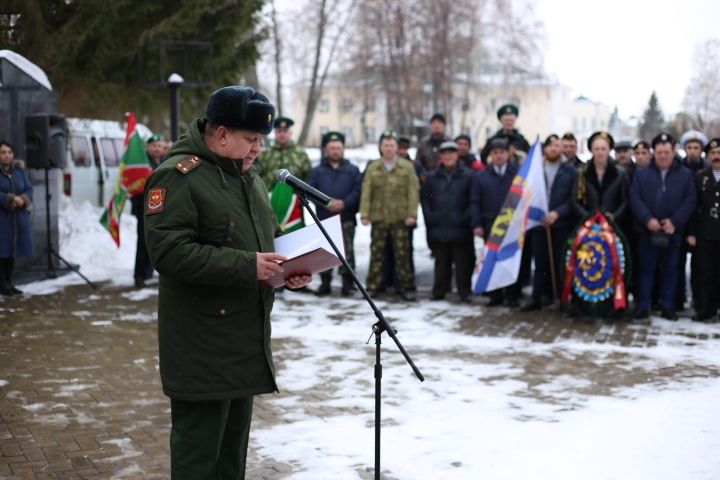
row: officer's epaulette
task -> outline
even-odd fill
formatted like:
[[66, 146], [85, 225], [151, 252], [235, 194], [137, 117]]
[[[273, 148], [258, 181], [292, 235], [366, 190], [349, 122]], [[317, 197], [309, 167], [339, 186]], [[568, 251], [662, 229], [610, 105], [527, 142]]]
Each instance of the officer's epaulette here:
[[196, 156], [191, 156], [186, 159], [181, 161], [176, 164], [176, 169], [184, 174], [188, 173], [202, 164], [203, 160]]

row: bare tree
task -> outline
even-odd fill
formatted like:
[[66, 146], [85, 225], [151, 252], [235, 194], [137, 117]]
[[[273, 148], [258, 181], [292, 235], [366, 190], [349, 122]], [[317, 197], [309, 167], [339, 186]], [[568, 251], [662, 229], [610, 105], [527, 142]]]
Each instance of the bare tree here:
[[686, 90], [683, 104], [686, 111], [696, 123], [696, 127], [701, 129], [712, 135], [720, 133], [720, 39], [711, 39], [697, 46], [694, 55], [694, 74]]
[[280, 29], [278, 24], [277, 15], [275, 4], [275, 0], [271, 0], [271, 12], [270, 14], [271, 26], [274, 48], [274, 54], [273, 58], [274, 62], [276, 81], [276, 98], [278, 114], [279, 115], [283, 114], [282, 95], [282, 56], [281, 58], [282, 44], [280, 34]]

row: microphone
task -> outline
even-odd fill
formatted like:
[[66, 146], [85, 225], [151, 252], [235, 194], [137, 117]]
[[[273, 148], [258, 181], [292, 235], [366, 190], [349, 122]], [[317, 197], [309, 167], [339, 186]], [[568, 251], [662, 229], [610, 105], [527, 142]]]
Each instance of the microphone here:
[[279, 182], [284, 183], [292, 187], [297, 191], [307, 196], [315, 202], [323, 206], [328, 206], [332, 200], [329, 196], [311, 186], [294, 176], [286, 169], [281, 169], [276, 172], [276, 178]]

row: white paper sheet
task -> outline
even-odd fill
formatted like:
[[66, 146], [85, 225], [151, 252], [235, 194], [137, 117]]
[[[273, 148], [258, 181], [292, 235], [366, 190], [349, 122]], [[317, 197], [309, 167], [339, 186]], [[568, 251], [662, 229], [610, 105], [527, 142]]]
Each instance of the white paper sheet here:
[[[334, 250], [316, 224], [313, 224], [296, 231], [281, 236], [275, 239], [275, 252], [293, 258], [303, 254], [317, 249], [322, 248], [335, 255]], [[342, 228], [340, 219], [340, 215], [336, 215], [321, 222], [324, 227], [342, 254], [345, 255]]]

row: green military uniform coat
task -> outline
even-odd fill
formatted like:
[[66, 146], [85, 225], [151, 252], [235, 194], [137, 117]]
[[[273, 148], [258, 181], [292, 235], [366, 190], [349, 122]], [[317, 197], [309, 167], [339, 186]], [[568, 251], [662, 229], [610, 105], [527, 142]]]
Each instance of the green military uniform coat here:
[[387, 170], [381, 160], [372, 161], [367, 167], [364, 174], [361, 197], [360, 208], [361, 218], [369, 218], [373, 224], [391, 224], [403, 221], [407, 218], [417, 218], [417, 211], [419, 200], [419, 183], [412, 162], [398, 157], [395, 166], [392, 170]]
[[267, 189], [253, 168], [241, 176], [242, 162], [220, 157], [209, 150], [203, 140], [204, 121], [197, 119], [168, 152], [168, 159], [148, 178], [145, 201], [145, 234], [151, 261], [160, 274], [158, 323], [159, 335], [160, 373], [165, 394], [176, 400], [222, 400], [276, 391], [270, 341], [271, 332], [270, 317], [273, 300], [272, 289], [256, 282], [256, 253], [273, 251], [277, 223], [269, 203]]
[[274, 145], [266, 149], [261, 156], [258, 163], [260, 170], [260, 175], [269, 190], [272, 188], [276, 181], [276, 172], [280, 169], [285, 169], [289, 170], [291, 174], [304, 181], [308, 180], [311, 164], [308, 156], [304, 149], [303, 149], [293, 142], [291, 142], [283, 148]]

